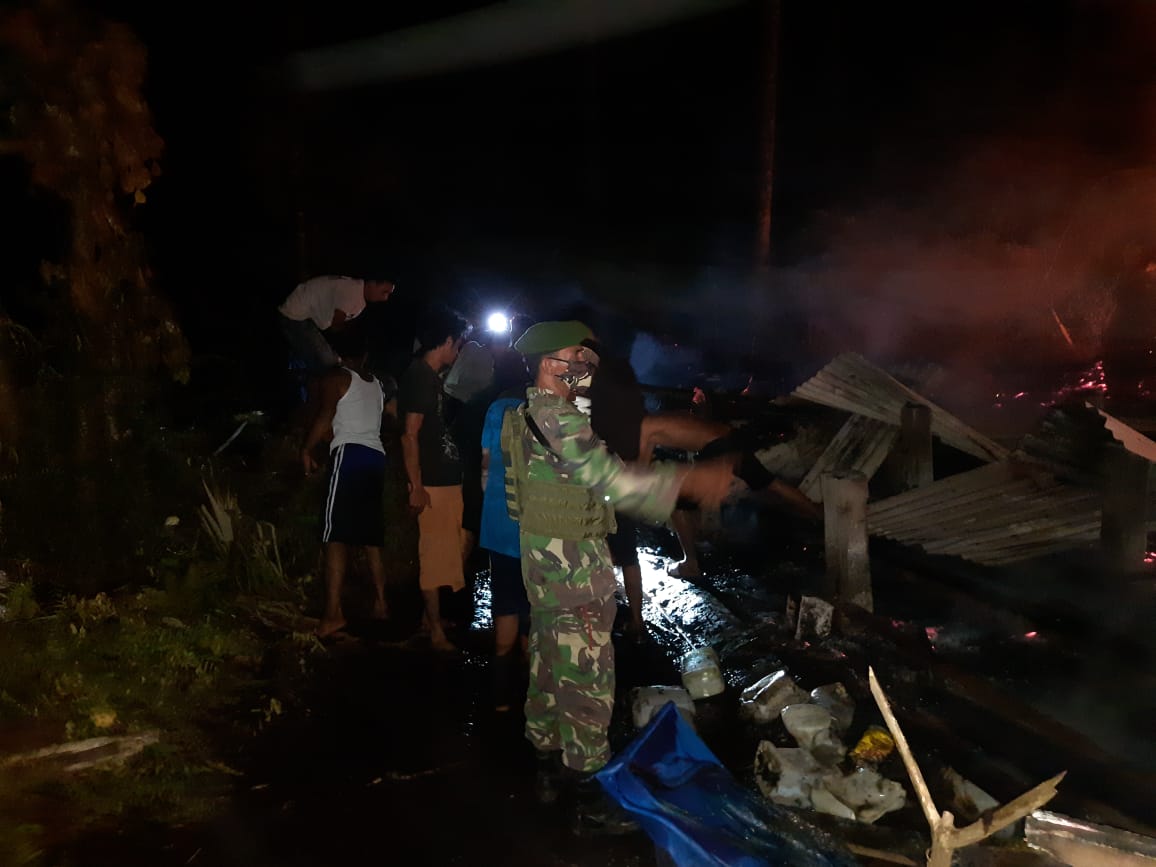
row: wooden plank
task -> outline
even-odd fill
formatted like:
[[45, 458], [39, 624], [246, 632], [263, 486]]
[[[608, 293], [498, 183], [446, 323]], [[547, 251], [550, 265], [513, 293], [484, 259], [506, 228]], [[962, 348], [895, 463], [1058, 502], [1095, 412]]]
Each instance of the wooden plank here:
[[927, 406], [915, 403], [908, 403], [903, 407], [898, 438], [892, 455], [897, 483], [902, 490], [912, 490], [925, 487], [933, 483], [934, 479], [932, 450], [931, 411]]
[[864, 474], [854, 471], [825, 474], [822, 481], [824, 510], [824, 527], [827, 570], [824, 592], [829, 598], [853, 603], [869, 611], [873, 608], [867, 540], [866, 506], [867, 500], [867, 480]]

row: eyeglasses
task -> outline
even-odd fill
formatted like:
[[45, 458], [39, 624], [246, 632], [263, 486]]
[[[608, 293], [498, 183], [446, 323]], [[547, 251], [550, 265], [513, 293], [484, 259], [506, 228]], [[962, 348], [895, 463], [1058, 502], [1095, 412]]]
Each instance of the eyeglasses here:
[[588, 353], [584, 349], [580, 349], [578, 355], [572, 359], [566, 359], [554, 356], [543, 356], [545, 359], [558, 361], [566, 364], [579, 363], [594, 365], [595, 361], [589, 357]]

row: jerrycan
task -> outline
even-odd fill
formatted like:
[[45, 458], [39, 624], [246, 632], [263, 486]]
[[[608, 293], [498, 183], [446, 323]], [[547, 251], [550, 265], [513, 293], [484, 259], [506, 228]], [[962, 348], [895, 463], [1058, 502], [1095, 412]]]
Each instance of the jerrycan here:
[[717, 654], [711, 646], [695, 649], [684, 655], [680, 663], [683, 684], [688, 693], [696, 700], [714, 696], [726, 691]]

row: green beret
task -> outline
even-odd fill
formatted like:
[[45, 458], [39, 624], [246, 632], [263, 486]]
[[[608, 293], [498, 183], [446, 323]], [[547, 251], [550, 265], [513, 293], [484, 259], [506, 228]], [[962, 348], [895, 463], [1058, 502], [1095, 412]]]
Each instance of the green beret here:
[[525, 355], [542, 355], [569, 347], [582, 345], [582, 341], [593, 338], [593, 332], [582, 322], [572, 320], [570, 321], [548, 321], [535, 324], [528, 328], [514, 343], [514, 349]]

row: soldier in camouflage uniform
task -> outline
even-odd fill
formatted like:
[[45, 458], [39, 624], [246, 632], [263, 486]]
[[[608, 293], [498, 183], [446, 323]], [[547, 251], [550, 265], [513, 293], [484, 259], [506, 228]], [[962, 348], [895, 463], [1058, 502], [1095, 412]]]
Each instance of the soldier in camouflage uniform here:
[[545, 322], [532, 326], [514, 344], [527, 357], [534, 383], [527, 391], [527, 405], [507, 410], [502, 432], [510, 512], [519, 520], [523, 577], [531, 606], [531, 672], [526, 707], [526, 734], [539, 755], [538, 796], [546, 802], [556, 799], [559, 776], [577, 778], [580, 829], [618, 831], [630, 828], [624, 814], [618, 815], [589, 776], [603, 767], [611, 756], [607, 734], [614, 701], [614, 656], [610, 635], [616, 612], [614, 567], [605, 537], [614, 527], [614, 508], [653, 522], [666, 520], [679, 496], [716, 506], [725, 495], [733, 478], [728, 463], [646, 468], [625, 465], [593, 434], [587, 418], [573, 403], [573, 387], [588, 375], [591, 350], [579, 345], [593, 334], [580, 322]]

